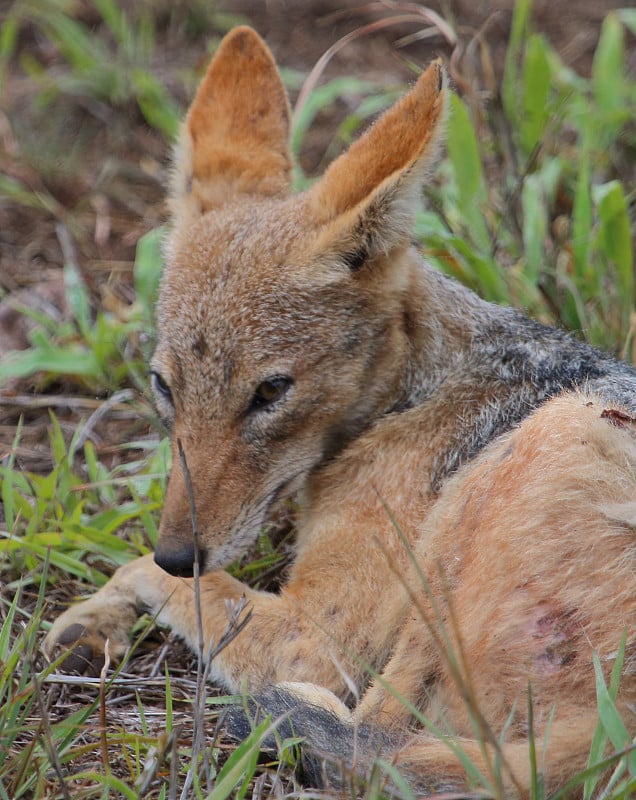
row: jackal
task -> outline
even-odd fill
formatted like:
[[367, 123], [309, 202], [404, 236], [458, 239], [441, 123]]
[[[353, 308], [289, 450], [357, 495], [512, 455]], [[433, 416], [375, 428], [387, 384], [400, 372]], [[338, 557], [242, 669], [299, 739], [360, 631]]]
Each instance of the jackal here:
[[[547, 790], [556, 789], [585, 764], [596, 719], [594, 653], [608, 676], [625, 632], [627, 655], [617, 702], [633, 735], [636, 694], [636, 373], [629, 367], [512, 309], [490, 304], [425, 264], [409, 241], [419, 193], [443, 136], [447, 79], [439, 63], [428, 66], [413, 88], [327, 169], [322, 179], [301, 195], [290, 195], [289, 105], [272, 56], [256, 32], [241, 26], [226, 36], [213, 59], [185, 120], [176, 151], [170, 202], [172, 220], [157, 312], [158, 344], [150, 365], [157, 410], [171, 428], [173, 459], [156, 552], [119, 569], [104, 588], [57, 619], [44, 643], [48, 655], [70, 648], [69, 666], [98, 659], [108, 638], [111, 654], [122, 655], [136, 615], [147, 610], [194, 646], [198, 638], [192, 578], [195, 561], [200, 567], [204, 642], [217, 642], [227, 626], [226, 603], [246, 598], [252, 614], [249, 624], [213, 661], [212, 679], [228, 690], [255, 692], [274, 713], [284, 710], [315, 747], [367, 767], [377, 750], [394, 761], [418, 790], [461, 789], [470, 781], [456, 747], [461, 746], [488, 781], [499, 767], [504, 792], [524, 794], [530, 785], [528, 685], [532, 693], [534, 739]], [[273, 505], [293, 495], [300, 497], [294, 559], [278, 594], [251, 589], [222, 569], [253, 545]], [[198, 546], [194, 544], [189, 497], [197, 510]], [[421, 724], [421, 715], [447, 736], [445, 742]]]

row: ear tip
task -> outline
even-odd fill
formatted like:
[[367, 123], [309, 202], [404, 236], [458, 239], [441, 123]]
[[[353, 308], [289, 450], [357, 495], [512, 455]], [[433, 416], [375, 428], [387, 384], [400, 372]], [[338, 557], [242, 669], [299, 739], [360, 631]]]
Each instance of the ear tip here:
[[448, 85], [448, 74], [440, 57], [432, 61], [419, 77], [418, 83], [426, 93], [432, 93], [437, 96], [441, 96]]
[[437, 93], [441, 94], [446, 87], [448, 83], [448, 74], [440, 57], [433, 62], [437, 68], [438, 78]]
[[225, 35], [224, 40], [229, 43], [232, 42], [239, 46], [254, 42], [263, 42], [262, 37], [257, 33], [255, 29], [247, 25], [240, 25], [233, 28]]
[[251, 51], [266, 51], [269, 55], [269, 50], [263, 38], [251, 27], [247, 25], [239, 25], [231, 30], [224, 36], [219, 49], [230, 50], [237, 55], [248, 53]]

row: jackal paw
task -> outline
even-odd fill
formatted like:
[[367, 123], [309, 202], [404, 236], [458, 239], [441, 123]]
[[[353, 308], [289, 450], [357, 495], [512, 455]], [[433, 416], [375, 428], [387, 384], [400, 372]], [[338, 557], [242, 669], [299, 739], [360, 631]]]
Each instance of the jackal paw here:
[[56, 620], [43, 642], [42, 649], [48, 660], [52, 662], [64, 656], [57, 666], [59, 670], [66, 673], [80, 674], [93, 677], [99, 674], [105, 662], [106, 651], [113, 662], [121, 661], [129, 645], [129, 633], [137, 614], [123, 613], [121, 608], [109, 608], [107, 604], [95, 604], [95, 597], [70, 608]]

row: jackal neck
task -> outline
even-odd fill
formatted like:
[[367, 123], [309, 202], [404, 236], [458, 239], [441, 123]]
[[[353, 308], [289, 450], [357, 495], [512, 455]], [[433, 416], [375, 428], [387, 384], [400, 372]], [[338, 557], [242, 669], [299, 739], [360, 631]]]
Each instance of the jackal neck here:
[[442, 384], [449, 374], [459, 369], [468, 357], [475, 339], [493, 319], [495, 307], [481, 299], [468, 289], [429, 266], [413, 250], [408, 254], [412, 261], [412, 278], [404, 297], [403, 322], [409, 345], [399, 398], [393, 411], [420, 404]]

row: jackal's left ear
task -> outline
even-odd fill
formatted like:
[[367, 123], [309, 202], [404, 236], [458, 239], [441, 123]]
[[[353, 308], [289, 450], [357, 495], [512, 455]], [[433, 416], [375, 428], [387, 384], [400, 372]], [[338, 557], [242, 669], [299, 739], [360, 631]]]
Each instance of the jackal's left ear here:
[[446, 75], [440, 63], [434, 61], [419, 78], [412, 90], [381, 116], [374, 125], [329, 167], [321, 181], [310, 190], [309, 197], [313, 216], [324, 229], [317, 246], [325, 248], [335, 244], [347, 254], [354, 269], [368, 258], [387, 252], [410, 241], [414, 216], [426, 170], [437, 153], [444, 127]]
[[173, 215], [178, 222], [221, 205], [234, 195], [251, 194], [266, 196], [284, 195], [290, 191], [292, 162], [289, 147], [290, 114], [288, 100], [273, 57], [263, 40], [252, 28], [241, 26], [231, 31], [222, 41], [206, 72], [184, 122], [176, 148], [170, 203]]

